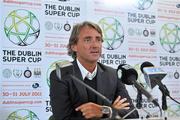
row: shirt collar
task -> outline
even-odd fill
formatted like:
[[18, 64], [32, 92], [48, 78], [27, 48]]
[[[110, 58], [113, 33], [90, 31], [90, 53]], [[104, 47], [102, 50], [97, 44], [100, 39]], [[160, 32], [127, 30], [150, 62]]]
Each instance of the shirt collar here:
[[85, 77], [86, 77], [90, 80], [91, 80], [96, 76], [97, 72], [97, 64], [95, 68], [95, 69], [91, 74], [86, 68], [85, 69], [83, 65], [82, 67], [82, 65], [77, 58], [77, 63], [83, 78], [84, 81]]

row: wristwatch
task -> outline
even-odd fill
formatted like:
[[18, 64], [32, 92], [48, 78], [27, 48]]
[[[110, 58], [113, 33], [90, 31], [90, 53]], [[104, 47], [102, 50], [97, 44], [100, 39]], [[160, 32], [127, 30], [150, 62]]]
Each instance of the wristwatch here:
[[111, 107], [106, 106], [102, 106], [101, 110], [103, 115], [103, 118], [111, 118], [112, 114], [112, 110]]

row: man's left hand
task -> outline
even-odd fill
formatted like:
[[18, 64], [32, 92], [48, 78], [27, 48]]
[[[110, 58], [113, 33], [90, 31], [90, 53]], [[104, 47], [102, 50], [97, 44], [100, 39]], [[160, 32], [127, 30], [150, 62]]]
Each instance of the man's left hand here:
[[94, 118], [101, 118], [103, 115], [101, 109], [102, 106], [91, 102], [90, 102], [83, 104], [76, 108], [75, 110], [77, 111], [81, 111], [83, 116], [87, 119]]

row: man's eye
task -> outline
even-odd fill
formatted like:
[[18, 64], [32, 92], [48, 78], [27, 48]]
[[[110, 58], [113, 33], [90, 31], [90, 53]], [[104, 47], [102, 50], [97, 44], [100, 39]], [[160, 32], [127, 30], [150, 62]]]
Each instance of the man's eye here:
[[102, 42], [102, 39], [100, 38], [97, 39], [98, 42]]
[[84, 39], [85, 42], [91, 42], [91, 39], [89, 38]]

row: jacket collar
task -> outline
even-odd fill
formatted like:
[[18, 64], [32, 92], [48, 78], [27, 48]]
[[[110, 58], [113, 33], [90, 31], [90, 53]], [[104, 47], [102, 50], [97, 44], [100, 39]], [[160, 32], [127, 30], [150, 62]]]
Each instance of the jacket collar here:
[[[98, 63], [97, 66], [97, 91], [104, 95], [105, 91], [103, 84], [104, 86], [104, 83], [103, 83], [106, 78], [104, 75], [105, 75], [104, 72], [104, 71]], [[73, 79], [74, 84], [76, 87], [80, 95], [82, 102], [85, 103], [88, 101], [87, 91], [85, 86], [80, 85], [79, 83], [74, 80]], [[72, 62], [74, 66], [74, 75], [78, 78], [80, 79], [78, 80], [83, 80], [83, 77], [82, 76], [76, 60], [75, 60]], [[102, 99], [102, 98], [97, 97], [97, 102], [98, 104], [102, 104], [104, 103]]]

